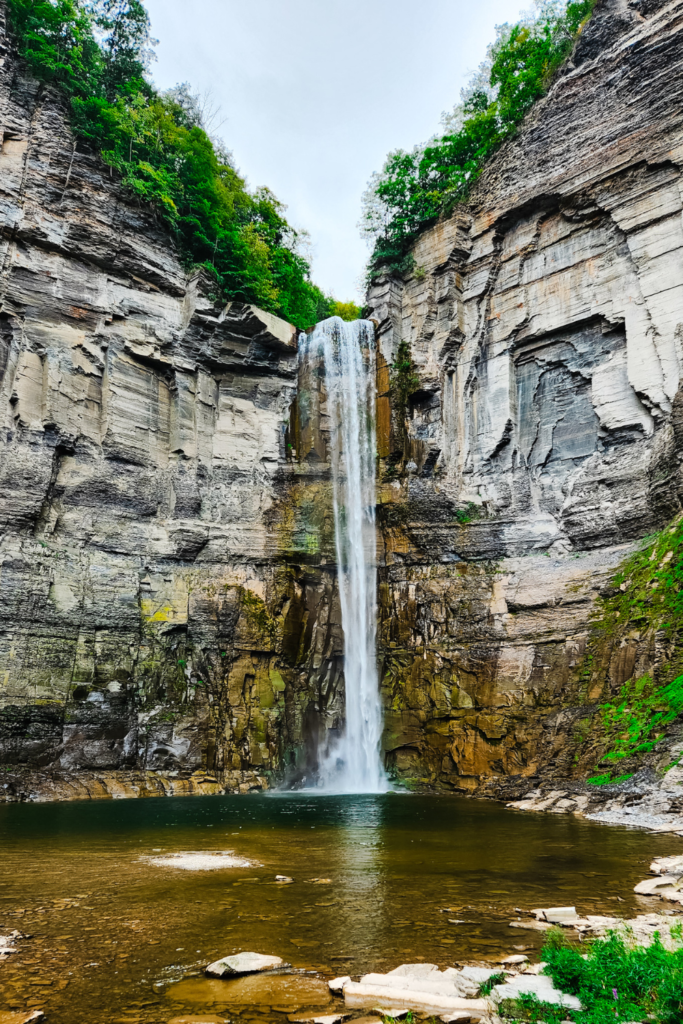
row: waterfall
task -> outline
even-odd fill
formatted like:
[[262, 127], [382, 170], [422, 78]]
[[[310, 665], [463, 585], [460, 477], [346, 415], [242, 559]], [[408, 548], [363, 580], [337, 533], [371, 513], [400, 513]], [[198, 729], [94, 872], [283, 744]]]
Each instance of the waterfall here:
[[330, 432], [330, 451], [338, 580], [345, 648], [344, 665], [346, 722], [342, 737], [320, 753], [318, 787], [329, 791], [355, 793], [385, 792], [388, 787], [380, 756], [382, 714], [376, 658], [377, 584], [375, 518], [375, 488], [376, 468], [374, 326], [368, 321], [345, 322], [336, 316], [317, 325], [311, 335], [302, 337], [303, 350], [323, 364]]

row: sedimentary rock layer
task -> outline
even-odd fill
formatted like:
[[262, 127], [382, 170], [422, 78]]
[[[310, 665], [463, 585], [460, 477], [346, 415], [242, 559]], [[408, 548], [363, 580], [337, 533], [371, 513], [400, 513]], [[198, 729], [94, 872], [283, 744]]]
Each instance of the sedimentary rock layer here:
[[[211, 280], [187, 274], [165, 228], [121, 188], [109, 166], [75, 140], [69, 126], [67, 102], [57, 91], [28, 78], [5, 36], [5, 4], [0, 4], [2, 39], [0, 78], [0, 421], [2, 452], [0, 467], [0, 761], [74, 772], [153, 769], [183, 775], [208, 768], [228, 786], [251, 785], [258, 774], [315, 753], [321, 685], [330, 703], [336, 699], [341, 643], [333, 574], [310, 541], [307, 520], [327, 484], [292, 462], [286, 434], [297, 381], [297, 341], [294, 327], [251, 306], [217, 303]], [[5, 790], [31, 793], [31, 786], [12, 776]]]
[[585, 657], [596, 599], [635, 542], [681, 510], [680, 442], [681, 370], [683, 363], [683, 2], [635, 3], [601, 0], [551, 89], [488, 167], [466, 205], [418, 239], [412, 272], [377, 280], [369, 291], [370, 315], [378, 320], [380, 351], [388, 369], [407, 346], [420, 382], [403, 407], [386, 371], [380, 381], [383, 475], [379, 509], [385, 547], [380, 606], [391, 760], [401, 772], [469, 791], [498, 782], [587, 773], [581, 750], [599, 702], [635, 674], [654, 673], [669, 655], [664, 637], [647, 628], [607, 639], [594, 660]]

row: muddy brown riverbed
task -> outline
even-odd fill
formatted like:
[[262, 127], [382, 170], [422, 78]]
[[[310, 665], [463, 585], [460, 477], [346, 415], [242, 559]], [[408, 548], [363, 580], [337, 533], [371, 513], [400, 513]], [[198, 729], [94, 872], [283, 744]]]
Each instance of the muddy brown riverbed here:
[[[423, 959], [445, 967], [466, 959], [492, 959], [523, 947], [532, 957], [543, 941], [539, 934], [508, 927], [516, 908], [574, 904], [581, 913], [633, 914], [663, 907], [660, 901], [634, 896], [633, 885], [646, 876], [652, 856], [681, 852], [682, 840], [589, 823], [572, 817], [515, 813], [488, 802], [408, 795], [328, 797], [299, 795], [289, 796], [206, 797], [0, 807], [0, 934], [16, 929], [34, 936], [0, 966], [0, 1010], [41, 1008], [50, 1024], [162, 1024], [184, 1016], [259, 1022], [283, 1020], [298, 1009], [323, 1008], [328, 1002], [325, 978], [382, 970]], [[282, 956], [295, 970], [294, 974], [226, 981], [205, 979], [201, 971], [208, 962], [243, 949]], [[172, 853], [230, 851], [254, 866], [195, 871], [157, 863]], [[293, 877], [293, 884], [276, 884], [276, 874]]]

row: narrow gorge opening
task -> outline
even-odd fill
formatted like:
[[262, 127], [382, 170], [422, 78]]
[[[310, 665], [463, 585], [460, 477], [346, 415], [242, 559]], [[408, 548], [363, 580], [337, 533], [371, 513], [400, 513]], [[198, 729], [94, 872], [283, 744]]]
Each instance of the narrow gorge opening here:
[[299, 357], [301, 361], [320, 365], [325, 383], [327, 417], [329, 424], [329, 456], [332, 485], [336, 558], [344, 645], [345, 723], [341, 736], [322, 738], [318, 757], [317, 788], [338, 793], [379, 793], [389, 788], [381, 761], [382, 710], [379, 690], [376, 653], [377, 625], [377, 569], [375, 520], [376, 455], [374, 326], [365, 320], [346, 322], [335, 316], [318, 324], [311, 333], [300, 336]]

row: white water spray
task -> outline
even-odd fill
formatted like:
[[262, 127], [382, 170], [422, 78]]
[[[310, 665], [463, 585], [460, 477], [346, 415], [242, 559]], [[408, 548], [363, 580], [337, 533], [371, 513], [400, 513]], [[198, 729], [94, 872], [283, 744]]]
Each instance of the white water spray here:
[[346, 722], [342, 738], [320, 756], [318, 787], [328, 791], [352, 793], [382, 793], [389, 789], [380, 756], [382, 715], [376, 658], [377, 584], [375, 518], [375, 472], [376, 458], [374, 326], [368, 321], [344, 322], [336, 316], [317, 325], [312, 334], [301, 339], [308, 353], [323, 360], [330, 431], [330, 452], [339, 589], [345, 647], [344, 663]]

